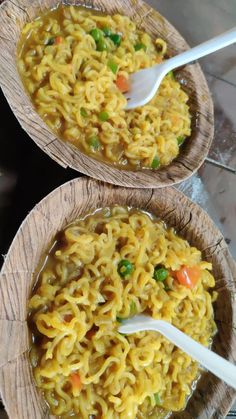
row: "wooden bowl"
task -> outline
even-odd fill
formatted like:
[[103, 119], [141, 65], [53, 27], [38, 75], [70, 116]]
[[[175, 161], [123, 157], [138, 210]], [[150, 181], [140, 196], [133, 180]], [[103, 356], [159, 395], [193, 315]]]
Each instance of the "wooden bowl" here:
[[[179, 72], [179, 77], [187, 82], [183, 87], [190, 97], [189, 103], [192, 116], [192, 135], [181, 149], [180, 155], [171, 164], [156, 171], [147, 169], [130, 171], [116, 168], [109, 164], [91, 158], [70, 144], [64, 142], [55, 136], [39, 116], [32, 105], [30, 99], [25, 91], [19, 76], [16, 64], [16, 47], [22, 27], [27, 21], [31, 21], [39, 11], [57, 4], [59, 0], [5, 0], [0, 9], [0, 25], [1, 29], [0, 46], [0, 81], [2, 89], [12, 109], [23, 128], [39, 147], [63, 167], [70, 167], [94, 178], [118, 185], [142, 188], [157, 188], [174, 184], [184, 180], [190, 176], [200, 167], [208, 153], [213, 137], [213, 105], [205, 78], [198, 64], [191, 64]], [[82, 0], [83, 4], [107, 12], [108, 14], [119, 13], [129, 16], [143, 29], [152, 35], [164, 38], [168, 44], [168, 51], [170, 55], [179, 53], [189, 48], [188, 45], [182, 37], [168, 21], [156, 11], [140, 0]], [[81, 4], [81, 1], [65, 1], [72, 4]]]
[[[235, 301], [236, 285], [236, 265], [231, 256], [223, 237], [205, 212], [197, 205], [193, 203], [183, 194], [171, 187], [163, 189], [132, 190], [120, 187], [116, 187], [85, 178], [79, 178], [71, 181], [56, 189], [34, 207], [20, 227], [6, 257], [0, 276], [0, 392], [10, 419], [42, 419], [49, 418], [48, 408], [35, 387], [28, 355], [30, 342], [27, 324], [27, 303], [34, 281], [34, 273], [42, 255], [47, 249], [49, 244], [56, 234], [68, 224], [81, 215], [97, 208], [118, 204], [131, 206], [147, 210], [165, 220], [168, 225], [174, 227], [178, 233], [202, 251], [205, 259], [213, 263], [213, 273], [216, 279], [216, 286], [219, 296], [214, 308], [218, 332], [213, 341], [213, 350], [232, 362], [236, 360], [236, 330], [233, 324], [236, 313]], [[204, 372], [184, 412], [171, 416], [178, 418], [198, 419], [223, 418], [229, 409], [234, 399], [235, 391], [208, 372]]]

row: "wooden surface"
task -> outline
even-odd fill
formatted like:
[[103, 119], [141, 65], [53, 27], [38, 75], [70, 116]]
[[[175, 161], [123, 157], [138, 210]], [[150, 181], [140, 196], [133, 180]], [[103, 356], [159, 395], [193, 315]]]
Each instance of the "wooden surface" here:
[[[200, 167], [209, 150], [213, 135], [213, 109], [210, 94], [203, 74], [198, 64], [192, 64], [179, 71], [179, 77], [187, 82], [184, 88], [190, 96], [190, 109], [192, 116], [192, 135], [183, 147], [179, 156], [168, 166], [155, 171], [149, 169], [133, 171], [120, 170], [109, 164], [94, 160], [81, 152], [73, 146], [56, 138], [37, 114], [32, 106], [29, 98], [26, 94], [20, 80], [16, 66], [16, 46], [21, 28], [25, 22], [31, 20], [39, 10], [57, 4], [58, 0], [44, 0], [40, 1], [22, 0], [5, 0], [1, 6], [0, 11], [0, 24], [1, 28], [0, 43], [0, 81], [2, 89], [12, 109], [21, 125], [40, 148], [63, 167], [69, 167], [95, 178], [119, 185], [146, 188], [151, 187], [156, 188], [174, 184], [187, 178]], [[142, 29], [147, 30], [152, 36], [161, 36], [167, 41], [170, 55], [186, 50], [188, 46], [181, 36], [168, 21], [152, 8], [140, 0], [121, 0], [117, 1], [101, 0], [88, 0], [86, 4], [111, 13], [117, 12], [132, 17]]]
[[[55, 234], [80, 215], [91, 211], [97, 208], [117, 204], [131, 206], [147, 210], [163, 219], [193, 245], [197, 246], [203, 253], [203, 257], [213, 263], [213, 273], [216, 279], [216, 286], [219, 296], [214, 308], [218, 332], [213, 341], [213, 350], [231, 361], [235, 361], [236, 332], [233, 326], [236, 315], [235, 298], [236, 288], [236, 266], [229, 252], [223, 237], [203, 210], [174, 188], [139, 190], [116, 187], [85, 178], [80, 178], [68, 182], [55, 190], [34, 207], [21, 226], [8, 252], [0, 276], [0, 328], [1, 332], [0, 349], [0, 392], [10, 419], [42, 419], [48, 417], [46, 405], [37, 393], [33, 380], [27, 352], [29, 347], [28, 330], [26, 321], [27, 315], [26, 303], [31, 291], [33, 283], [33, 274], [39, 262], [40, 255], [44, 253]], [[203, 373], [197, 387], [184, 412], [172, 415], [173, 418], [190, 419], [207, 419], [224, 417], [232, 402], [235, 392], [210, 373]]]

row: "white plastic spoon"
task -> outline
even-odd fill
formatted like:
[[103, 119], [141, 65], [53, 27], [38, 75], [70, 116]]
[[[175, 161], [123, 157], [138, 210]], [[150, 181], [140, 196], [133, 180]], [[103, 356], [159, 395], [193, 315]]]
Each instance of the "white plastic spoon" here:
[[216, 37], [182, 53], [165, 61], [161, 64], [153, 65], [155, 66], [134, 73], [130, 76], [131, 86], [129, 92], [125, 94], [128, 102], [127, 103], [126, 109], [132, 109], [146, 104], [152, 99], [165, 75], [172, 70], [219, 50], [236, 42], [236, 28], [234, 28]]
[[143, 315], [138, 315], [130, 319], [124, 320], [118, 330], [121, 333], [126, 334], [130, 334], [142, 331], [156, 331], [160, 333], [177, 346], [197, 361], [208, 370], [235, 389], [236, 389], [236, 366], [210, 350], [198, 343], [187, 335], [172, 325], [165, 321], [152, 319], [153, 318]]

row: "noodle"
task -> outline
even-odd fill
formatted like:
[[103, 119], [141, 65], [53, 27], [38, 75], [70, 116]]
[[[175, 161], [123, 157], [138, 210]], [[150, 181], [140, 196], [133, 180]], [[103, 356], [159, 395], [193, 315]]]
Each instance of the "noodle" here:
[[[169, 412], [183, 410], [191, 393], [193, 385], [200, 373], [198, 364], [161, 335], [155, 332], [141, 332], [128, 336], [118, 333], [119, 322], [136, 314], [145, 312], [154, 318], [168, 321], [203, 345], [208, 346], [216, 329], [214, 320], [212, 303], [216, 297], [216, 293], [209, 293], [208, 289], [214, 287], [215, 282], [211, 272], [211, 264], [202, 260], [200, 251], [178, 236], [172, 228], [166, 228], [164, 223], [139, 210], [117, 207], [103, 209], [74, 222], [65, 228], [56, 239], [56, 243], [48, 255], [29, 303], [29, 323], [34, 336], [30, 356], [36, 384], [43, 392], [53, 414], [65, 418], [73, 416], [86, 419], [91, 417], [104, 419], [164, 418]], [[198, 280], [192, 288], [180, 284], [178, 274], [184, 265], [200, 273]]]
[[[94, 157], [128, 169], [147, 167], [155, 169], [163, 165], [168, 165], [179, 153], [180, 145], [191, 133], [189, 108], [187, 104], [188, 97], [176, 80], [172, 72], [165, 77], [155, 97], [147, 105], [125, 112], [126, 98], [118, 87], [118, 79], [127, 79], [129, 74], [160, 62], [164, 59], [167, 49], [167, 43], [159, 38], [154, 40], [146, 33], [136, 28], [136, 24], [127, 17], [119, 15], [105, 16], [80, 7], [61, 5], [57, 8], [46, 12], [24, 26], [18, 48], [18, 68], [23, 82], [39, 114], [53, 131], [61, 138], [79, 148], [86, 153]], [[108, 28], [118, 38], [117, 45], [101, 31]], [[102, 46], [96, 42], [91, 33], [95, 29], [94, 37], [102, 35]]]

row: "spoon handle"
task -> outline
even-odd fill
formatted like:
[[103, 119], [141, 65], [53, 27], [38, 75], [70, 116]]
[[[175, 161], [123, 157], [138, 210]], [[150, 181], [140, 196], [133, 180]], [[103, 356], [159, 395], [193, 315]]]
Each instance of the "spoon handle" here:
[[168, 71], [174, 69], [191, 62], [212, 53], [236, 42], [236, 26], [230, 30], [205, 42], [174, 57], [169, 59], [164, 63], [167, 68], [168, 66]]
[[168, 339], [198, 362], [204, 367], [218, 377], [223, 380], [232, 387], [236, 389], [236, 366], [202, 345], [197, 342], [175, 327], [168, 323], [160, 320], [156, 321], [151, 321], [152, 329], [158, 331], [162, 334]]

